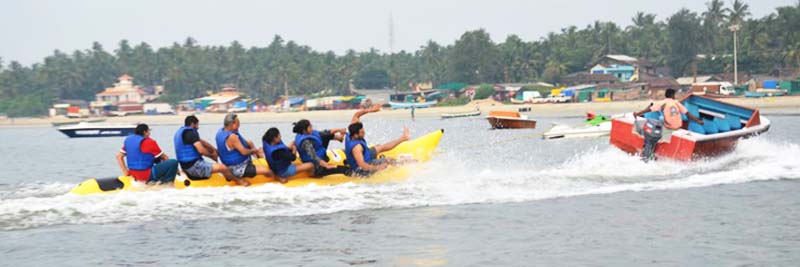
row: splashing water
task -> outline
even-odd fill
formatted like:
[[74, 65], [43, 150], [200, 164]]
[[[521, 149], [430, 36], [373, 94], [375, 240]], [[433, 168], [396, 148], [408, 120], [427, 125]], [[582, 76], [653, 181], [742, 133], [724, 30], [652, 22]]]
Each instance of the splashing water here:
[[498, 167], [462, 160], [463, 152], [443, 152], [433, 161], [420, 165], [408, 180], [396, 183], [372, 185], [364, 184], [346, 184], [335, 186], [310, 186], [298, 188], [288, 188], [274, 184], [245, 188], [240, 187], [175, 189], [165, 189], [142, 192], [125, 192], [103, 195], [79, 196], [66, 193], [75, 184], [63, 183], [24, 183], [17, 185], [0, 185], [0, 229], [13, 230], [65, 224], [134, 222], [169, 219], [189, 220], [204, 218], [259, 217], [274, 216], [298, 216], [354, 210], [482, 203], [514, 202], [595, 194], [605, 194], [628, 191], [669, 190], [767, 180], [800, 178], [800, 146], [789, 143], [774, 143], [762, 138], [741, 140], [735, 152], [720, 157], [687, 163], [664, 160], [647, 164], [608, 145], [596, 145], [591, 149], [569, 157], [561, 163], [545, 167], [526, 167], [524, 163], [518, 168]]

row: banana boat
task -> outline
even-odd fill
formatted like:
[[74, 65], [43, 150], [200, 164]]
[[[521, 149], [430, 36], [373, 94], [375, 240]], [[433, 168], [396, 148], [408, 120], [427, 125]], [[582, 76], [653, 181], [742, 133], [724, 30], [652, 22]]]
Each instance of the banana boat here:
[[[352, 177], [340, 174], [329, 175], [319, 178], [310, 177], [309, 173], [301, 172], [289, 178], [288, 182], [281, 185], [289, 187], [298, 187], [312, 184], [321, 185], [334, 185], [346, 183], [383, 183], [405, 179], [409, 176], [412, 168], [402, 165], [397, 165], [378, 172], [368, 178]], [[393, 149], [380, 154], [377, 156], [404, 161], [424, 162], [430, 160], [445, 131], [441, 129], [425, 135], [402, 143]], [[72, 194], [83, 195], [124, 191], [141, 191], [153, 189], [151, 187], [138, 182], [129, 176], [106, 178], [91, 178], [82, 182], [70, 191]], [[176, 177], [174, 184], [175, 188], [182, 189], [190, 187], [209, 187], [238, 186], [235, 182], [227, 179], [219, 173], [215, 173], [210, 177], [203, 179], [193, 179], [180, 175]], [[328, 150], [329, 163], [339, 166], [344, 166], [345, 154], [342, 149]], [[274, 178], [260, 175], [247, 179], [253, 186], [267, 183], [280, 183]], [[267, 160], [260, 158], [253, 160], [253, 164], [259, 166], [268, 166]]]

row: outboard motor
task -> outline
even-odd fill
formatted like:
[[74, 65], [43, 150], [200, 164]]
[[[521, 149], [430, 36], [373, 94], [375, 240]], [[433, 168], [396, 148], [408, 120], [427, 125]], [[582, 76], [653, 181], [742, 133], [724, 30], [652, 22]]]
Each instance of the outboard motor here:
[[661, 120], [651, 119], [645, 119], [641, 124], [637, 122], [637, 130], [644, 138], [644, 148], [641, 154], [642, 160], [646, 162], [655, 158], [655, 149], [659, 141], [662, 137], [663, 126], [663, 122]]

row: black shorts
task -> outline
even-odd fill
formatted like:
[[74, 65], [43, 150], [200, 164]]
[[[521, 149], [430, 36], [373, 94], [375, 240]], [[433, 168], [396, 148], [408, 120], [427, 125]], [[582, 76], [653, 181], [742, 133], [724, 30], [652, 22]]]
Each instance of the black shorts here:
[[256, 167], [251, 163], [246, 166], [243, 177], [251, 178], [256, 176], [257, 172], [256, 171]]
[[252, 162], [248, 160], [248, 161], [240, 163], [240, 164], [228, 166], [228, 168], [235, 177], [242, 178], [248, 178], [256, 176], [256, 168], [252, 163]]
[[361, 169], [357, 169], [357, 170], [350, 169], [346, 174], [348, 176], [354, 177], [358, 177], [365, 178], [370, 176], [374, 174], [377, 171], [369, 171]]

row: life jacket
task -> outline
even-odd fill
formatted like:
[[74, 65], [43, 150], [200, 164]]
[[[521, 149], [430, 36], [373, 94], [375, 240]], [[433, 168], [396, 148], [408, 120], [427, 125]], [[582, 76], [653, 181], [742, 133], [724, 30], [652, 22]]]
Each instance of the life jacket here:
[[128, 169], [133, 170], [147, 170], [153, 167], [155, 158], [154, 155], [142, 152], [141, 147], [142, 142], [145, 140], [145, 137], [137, 134], [130, 134], [124, 141], [124, 145], [126, 156], [126, 160]]
[[250, 149], [250, 148], [245, 139], [238, 131], [225, 131], [223, 127], [217, 133], [215, 138], [219, 157], [223, 164], [230, 166], [239, 164], [249, 159], [251, 157], [248, 155], [246, 156], [241, 154], [239, 151], [234, 148], [230, 150], [227, 148], [226, 143], [227, 138], [232, 134], [236, 134], [239, 138], [240, 141], [245, 148]]
[[362, 138], [358, 139], [351, 139], [349, 132], [345, 137], [345, 154], [346, 158], [344, 163], [349, 166], [352, 170], [356, 170], [360, 169], [353, 154], [353, 148], [357, 145], [361, 145], [363, 151], [362, 153], [364, 161], [368, 163], [372, 161], [373, 157], [366, 141]]
[[[315, 154], [320, 158], [327, 162], [329, 159], [326, 152], [327, 148], [323, 146], [323, 143], [320, 135], [318, 131], [312, 131], [312, 134], [297, 134], [295, 137], [295, 145], [300, 147], [303, 141], [310, 139], [312, 142], [315, 150]], [[312, 157], [303, 149], [298, 149], [299, 156], [302, 162], [312, 162]]]
[[686, 109], [681, 104], [681, 103], [676, 100], [667, 98], [664, 101], [661, 108], [662, 116], [663, 114], [664, 127], [673, 130], [678, 130], [682, 125], [682, 110]]
[[267, 161], [271, 170], [276, 174], [283, 174], [292, 163], [288, 161], [284, 160], [275, 160], [273, 157], [273, 153], [279, 150], [285, 149], [288, 150], [290, 149], [282, 142], [278, 143], [280, 144], [273, 145], [268, 142], [264, 141], [262, 143]]
[[201, 158], [201, 155], [197, 149], [195, 148], [193, 144], [184, 144], [183, 139], [183, 135], [186, 130], [193, 131], [199, 136], [198, 131], [194, 128], [187, 126], [183, 126], [178, 130], [174, 136], [174, 144], [176, 153], [176, 157], [179, 162], [185, 163], [194, 161]]

